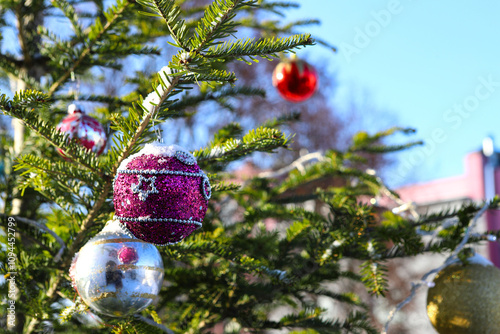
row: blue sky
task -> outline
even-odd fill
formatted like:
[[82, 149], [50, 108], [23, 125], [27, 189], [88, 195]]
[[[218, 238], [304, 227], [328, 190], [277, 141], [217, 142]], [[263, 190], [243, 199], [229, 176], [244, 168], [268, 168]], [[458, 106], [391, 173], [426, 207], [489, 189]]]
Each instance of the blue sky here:
[[317, 46], [314, 51], [309, 50], [303, 51], [309, 59], [321, 61], [327, 60], [338, 75], [340, 86], [335, 98], [339, 105], [347, 105], [357, 98], [369, 99], [365, 113], [372, 113], [370, 106], [387, 116], [382, 125], [412, 126], [419, 131], [412, 138], [425, 140], [427, 146], [396, 155], [398, 162], [387, 175], [387, 182], [392, 186], [456, 175], [463, 173], [463, 159], [466, 153], [481, 149], [483, 137], [492, 136], [500, 143], [500, 23], [500, 3], [494, 0], [477, 2], [459, 0], [425, 1], [405, 0], [383, 1], [298, 0], [302, 9], [288, 11], [288, 18], [320, 18], [322, 25], [306, 28], [306, 31], [336, 46], [339, 50], [336, 54]]

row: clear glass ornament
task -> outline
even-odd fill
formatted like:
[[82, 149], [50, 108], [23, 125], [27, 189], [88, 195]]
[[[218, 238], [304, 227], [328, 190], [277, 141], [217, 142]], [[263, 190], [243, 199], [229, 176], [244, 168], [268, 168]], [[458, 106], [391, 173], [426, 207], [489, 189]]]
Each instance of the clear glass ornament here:
[[149, 306], [157, 297], [162, 285], [164, 273], [161, 255], [155, 246], [134, 237], [125, 232], [118, 221], [110, 221], [103, 230], [82, 247], [70, 271], [70, 275], [74, 280], [75, 287], [81, 298], [89, 307], [98, 312], [112, 317], [122, 317], [137, 313]]

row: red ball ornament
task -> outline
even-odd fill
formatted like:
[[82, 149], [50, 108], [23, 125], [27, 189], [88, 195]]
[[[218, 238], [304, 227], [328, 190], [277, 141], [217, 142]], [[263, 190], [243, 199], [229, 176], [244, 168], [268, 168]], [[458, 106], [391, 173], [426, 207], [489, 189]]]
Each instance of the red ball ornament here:
[[314, 68], [306, 62], [297, 58], [293, 58], [282, 62], [277, 65], [273, 73], [273, 85], [275, 86], [282, 97], [287, 100], [295, 103], [304, 101], [313, 95], [317, 86], [317, 74]]
[[[76, 104], [72, 104], [68, 106], [68, 116], [64, 117], [62, 121], [58, 124], [56, 129], [63, 133], [68, 134], [70, 139], [75, 139], [84, 147], [99, 155], [103, 152], [106, 145], [107, 139], [103, 126], [95, 119], [85, 114], [84, 109], [80, 106]], [[58, 152], [64, 157], [62, 150], [58, 149]]]

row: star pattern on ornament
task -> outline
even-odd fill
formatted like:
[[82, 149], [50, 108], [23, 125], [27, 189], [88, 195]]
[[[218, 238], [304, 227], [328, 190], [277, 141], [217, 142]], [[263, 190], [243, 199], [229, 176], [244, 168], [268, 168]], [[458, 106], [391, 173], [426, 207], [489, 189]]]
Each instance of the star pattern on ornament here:
[[[143, 175], [138, 175], [138, 183], [135, 183], [131, 184], [131, 189], [133, 193], [138, 193], [138, 196], [140, 200], [144, 202], [150, 194], [154, 193], [158, 193], [158, 191], [155, 185], [156, 177], [157, 176], [152, 176], [148, 178], [141, 176]], [[141, 188], [143, 181], [147, 182], [151, 185], [150, 186], [148, 190], [141, 189]]]

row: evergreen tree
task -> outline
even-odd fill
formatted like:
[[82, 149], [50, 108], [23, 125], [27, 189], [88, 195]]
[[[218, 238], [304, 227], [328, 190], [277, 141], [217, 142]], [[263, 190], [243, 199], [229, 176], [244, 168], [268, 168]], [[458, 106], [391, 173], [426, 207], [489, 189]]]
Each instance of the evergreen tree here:
[[[237, 75], [230, 70], [235, 62], [265, 61], [316, 43], [309, 34], [294, 34], [296, 27], [316, 22], [306, 20], [285, 25], [265, 19], [270, 14], [280, 15], [294, 3], [259, 0], [216, 0], [212, 2], [181, 0], [118, 0], [111, 5], [104, 1], [55, 0], [51, 1], [0, 0], [1, 51], [0, 66], [4, 78], [8, 78], [14, 95], [5, 91], [0, 97], [0, 109], [13, 119], [12, 131], [2, 130], [0, 168], [2, 203], [2, 271], [6, 279], [15, 279], [15, 292], [3, 283], [2, 323], [9, 331], [28, 333], [44, 332], [93, 333], [96, 329], [87, 316], [89, 311], [72, 288], [68, 271], [75, 253], [113, 217], [112, 186], [119, 164], [156, 138], [154, 124], [185, 119], [187, 128], [193, 115], [203, 113], [205, 101], [216, 102], [218, 108], [231, 109], [230, 98], [266, 95], [262, 88], [237, 84]], [[263, 332], [269, 329], [289, 329], [299, 333], [377, 333], [375, 326], [369, 319], [367, 306], [353, 292], [336, 293], [324, 288], [324, 283], [345, 279], [363, 283], [371, 294], [383, 296], [387, 288], [387, 263], [391, 258], [412, 256], [427, 252], [449, 252], [456, 249], [481, 205], [469, 205], [454, 211], [417, 218], [397, 215], [361, 200], [384, 194], [397, 199], [397, 195], [386, 188], [381, 180], [366, 168], [371, 156], [408, 148], [419, 143], [390, 146], [381, 144], [384, 138], [397, 132], [410, 133], [414, 130], [394, 128], [378, 134], [358, 133], [345, 151], [332, 149], [321, 155], [310, 155], [318, 161], [301, 165], [304, 169], [262, 173], [250, 179], [235, 181], [230, 164], [259, 152], [274, 153], [289, 147], [292, 138], [281, 129], [291, 122], [301, 122], [294, 112], [266, 120], [248, 131], [240, 123], [219, 121], [210, 141], [192, 153], [211, 180], [213, 196], [202, 229], [177, 245], [160, 248], [165, 268], [165, 282], [157, 302], [140, 314], [123, 319], [100, 316], [99, 330], [117, 333], [210, 333], [223, 324], [227, 333]], [[75, 96], [93, 107], [92, 116], [107, 126], [109, 141], [107, 152], [99, 157], [55, 129]], [[167, 68], [153, 75], [125, 70], [128, 92], [109, 97], [100, 90], [88, 95], [76, 91], [74, 78], [94, 83], [133, 62], [161, 54]], [[327, 319], [317, 301], [320, 295], [342, 302], [351, 313], [344, 319]], [[440, 231], [440, 243], [424, 244], [418, 230], [434, 230], [445, 218], [457, 217], [459, 222]], [[345, 258], [362, 260], [360, 270], [343, 270], [338, 262]], [[16, 325], [7, 325], [9, 300], [15, 300]], [[271, 318], [269, 314], [284, 305], [292, 312]], [[170, 58], [156, 46], [168, 37]], [[307, 210], [303, 203], [313, 200], [317, 210]], [[14, 30], [18, 41], [8, 38]], [[482, 238], [471, 238], [468, 242], [479, 242]], [[496, 209], [498, 200], [488, 204]], [[271, 222], [280, 228], [268, 229]]]

